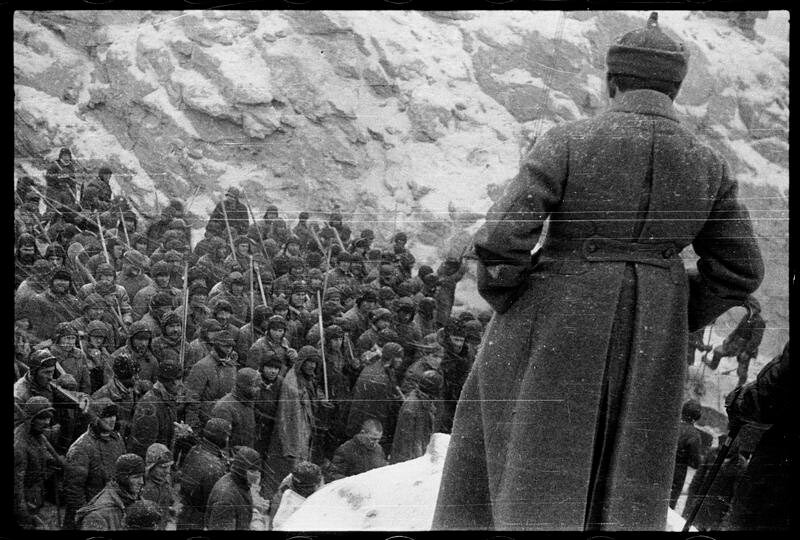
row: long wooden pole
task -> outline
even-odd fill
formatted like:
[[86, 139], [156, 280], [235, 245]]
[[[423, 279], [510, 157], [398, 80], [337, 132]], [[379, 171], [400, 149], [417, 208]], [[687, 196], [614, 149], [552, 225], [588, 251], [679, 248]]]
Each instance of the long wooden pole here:
[[186, 334], [187, 330], [189, 305], [188, 288], [188, 261], [184, 266], [183, 286], [184, 290], [184, 311], [182, 319], [182, 335], [179, 358], [180, 371], [183, 375], [185, 354], [185, 346], [187, 338]]
[[267, 306], [266, 296], [264, 291], [259, 267], [256, 264], [255, 269], [257, 275], [259, 288], [262, 300], [264, 306]]
[[113, 268], [106, 245], [105, 239], [100, 218], [98, 213], [96, 216], [96, 220], [100, 237], [100, 241], [106, 261]]
[[346, 250], [344, 245], [341, 239], [337, 229], [335, 227], [331, 226], [338, 244], [343, 252], [347, 251]]
[[[323, 299], [326, 291], [329, 276], [330, 268], [329, 268], [331, 253], [331, 249], [329, 248], [327, 253], [326, 266], [328, 268], [326, 271], [323, 282], [322, 295]], [[321, 311], [322, 306], [320, 302], [319, 307]]]
[[256, 219], [255, 215], [252, 211], [247, 197], [245, 194], [245, 205], [247, 209], [248, 213], [253, 221], [255, 228], [257, 232], [261, 248], [262, 251], [268, 261], [270, 258], [266, 250], [262, 233], [259, 225]]
[[325, 401], [329, 401], [327, 370], [325, 358], [325, 344], [322, 311], [320, 291], [318, 289], [317, 294], [317, 298], [319, 307], [318, 312], [318, 318], [320, 337], [320, 344], [323, 372], [323, 377], [325, 397]]
[[251, 254], [249, 257], [250, 271], [249, 275], [250, 287], [250, 322], [251, 326], [250, 341], [250, 345], [252, 346], [254, 339], [255, 332], [254, 313], [254, 298], [253, 277], [255, 276], [254, 271], [253, 257]]
[[128, 247], [129, 248], [131, 248], [129, 235], [122, 210], [118, 205], [118, 209], [120, 217], [120, 218]]
[[237, 258], [236, 250], [227, 214], [227, 211], [225, 207], [225, 201], [224, 198], [221, 204], [224, 219], [232, 251], [232, 257]]

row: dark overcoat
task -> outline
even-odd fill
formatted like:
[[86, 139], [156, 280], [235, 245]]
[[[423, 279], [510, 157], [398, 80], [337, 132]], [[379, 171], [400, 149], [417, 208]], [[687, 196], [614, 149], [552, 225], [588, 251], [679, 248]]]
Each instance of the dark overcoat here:
[[[557, 126], [540, 138], [524, 158], [520, 171], [491, 209], [475, 240], [480, 292], [496, 311], [460, 396], [433, 523], [434, 528], [665, 530], [678, 433], [688, 330], [698, 329], [743, 300], [760, 285], [764, 269], [746, 209], [737, 201], [737, 185], [723, 159], [680, 124], [669, 97], [651, 90], [622, 92], [610, 109], [594, 118]], [[679, 253], [690, 243], [699, 257], [696, 272], [687, 273]], [[531, 256], [547, 216], [551, 222], [542, 250]]]

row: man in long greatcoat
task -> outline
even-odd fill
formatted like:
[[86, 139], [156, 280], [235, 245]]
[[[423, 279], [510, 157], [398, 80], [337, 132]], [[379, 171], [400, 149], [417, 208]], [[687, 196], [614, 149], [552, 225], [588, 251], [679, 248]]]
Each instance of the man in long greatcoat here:
[[[694, 331], [745, 300], [761, 283], [765, 271], [746, 208], [737, 199], [737, 184], [723, 158], [680, 124], [672, 102], [688, 69], [685, 50], [659, 30], [652, 15], [647, 28], [626, 34], [610, 48], [607, 60], [610, 109], [592, 118], [558, 126], [541, 136], [522, 160], [521, 169], [489, 211], [487, 221], [475, 237], [480, 293], [496, 311], [460, 396], [433, 522], [433, 529], [665, 530], [686, 366], [687, 331]], [[688, 276], [679, 252], [691, 244], [699, 260]], [[547, 216], [551, 223], [542, 249], [531, 257]]]

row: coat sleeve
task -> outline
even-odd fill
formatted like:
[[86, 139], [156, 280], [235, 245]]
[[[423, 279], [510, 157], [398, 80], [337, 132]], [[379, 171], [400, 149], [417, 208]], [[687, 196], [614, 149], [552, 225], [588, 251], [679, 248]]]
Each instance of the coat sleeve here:
[[94, 511], [87, 514], [82, 520], [80, 528], [82, 530], [99, 530], [97, 531], [112, 530], [108, 523], [100, 511]]
[[689, 272], [689, 332], [705, 326], [729, 309], [743, 304], [747, 297], [758, 288], [764, 278], [764, 266], [760, 250], [756, 241], [747, 209], [737, 200], [738, 184], [729, 177], [728, 166], [722, 162], [722, 182], [712, 209], [704, 225], [692, 243], [694, 249], [699, 258], [696, 271]]
[[532, 267], [531, 252], [538, 240], [545, 220], [561, 201], [567, 174], [568, 150], [568, 141], [561, 128], [554, 128], [541, 137], [525, 157], [517, 175], [505, 189], [503, 194], [488, 211], [485, 223], [475, 235], [475, 251], [478, 258], [478, 291], [498, 313], [504, 313], [516, 299], [527, 282], [527, 276]]
[[347, 458], [346, 445], [340, 445], [335, 452], [328, 471], [329, 474], [328, 483], [345, 477], [350, 476], [350, 465]]
[[135, 452], [145, 459], [146, 450], [158, 439], [159, 425], [156, 409], [153, 403], [148, 401], [142, 401], [137, 405], [132, 422], [131, 432], [128, 441], [128, 451]]
[[200, 364], [193, 365], [189, 374], [186, 379], [185, 383], [187, 400], [185, 419], [187, 424], [191, 426], [193, 430], [198, 430], [200, 426], [200, 419], [199, 414], [201, 403], [201, 395], [207, 383], [206, 376]]
[[124, 316], [126, 314], [131, 314], [132, 308], [130, 302], [129, 296], [125, 288], [121, 286], [117, 288], [117, 296], [121, 312]]
[[14, 443], [14, 450], [14, 511], [18, 524], [24, 527], [29, 524], [32, 518], [28, 509], [24, 486], [24, 479], [26, 475], [28, 460], [27, 453], [23, 445], [19, 443]]
[[149, 309], [149, 287], [145, 287], [137, 292], [133, 299], [132, 307], [132, 315], [135, 321], [141, 318]]
[[769, 362], [759, 373], [755, 381], [742, 386], [732, 395], [726, 408], [729, 418], [740, 420], [771, 424], [787, 420], [791, 410], [790, 399], [792, 388], [792, 378], [790, 374], [790, 364], [789, 343], [787, 343], [782, 353]]
[[64, 471], [64, 488], [66, 503], [68, 506], [76, 510], [86, 504], [85, 485], [89, 470], [90, 455], [81, 449], [73, 447], [67, 453]]
[[236, 505], [231, 496], [219, 495], [219, 489], [213, 491], [209, 498], [206, 513], [206, 528], [210, 530], [236, 530], [237, 518], [236, 520], [237, 512]]
[[284, 383], [281, 388], [276, 423], [283, 457], [307, 457], [301, 446], [302, 442], [300, 439], [301, 425], [305, 422], [300, 397], [299, 392], [295, 385], [290, 380], [289, 384]]

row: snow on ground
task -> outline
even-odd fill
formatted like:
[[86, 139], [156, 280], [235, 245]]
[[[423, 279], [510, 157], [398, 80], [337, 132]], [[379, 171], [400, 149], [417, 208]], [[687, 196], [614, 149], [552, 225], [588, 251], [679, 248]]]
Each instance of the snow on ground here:
[[[313, 494], [285, 524], [281, 531], [430, 531], [450, 435], [437, 433], [432, 436], [425, 455], [413, 460], [380, 468], [332, 482]], [[665, 531], [680, 531], [685, 521], [674, 511], [670, 509]]]
[[393, 531], [411, 531], [430, 530], [447, 447], [451, 436], [438, 433], [432, 436], [426, 455], [413, 460], [373, 470], [332, 482], [308, 498], [302, 507], [286, 522], [284, 530], [293, 531], [326, 530]]

